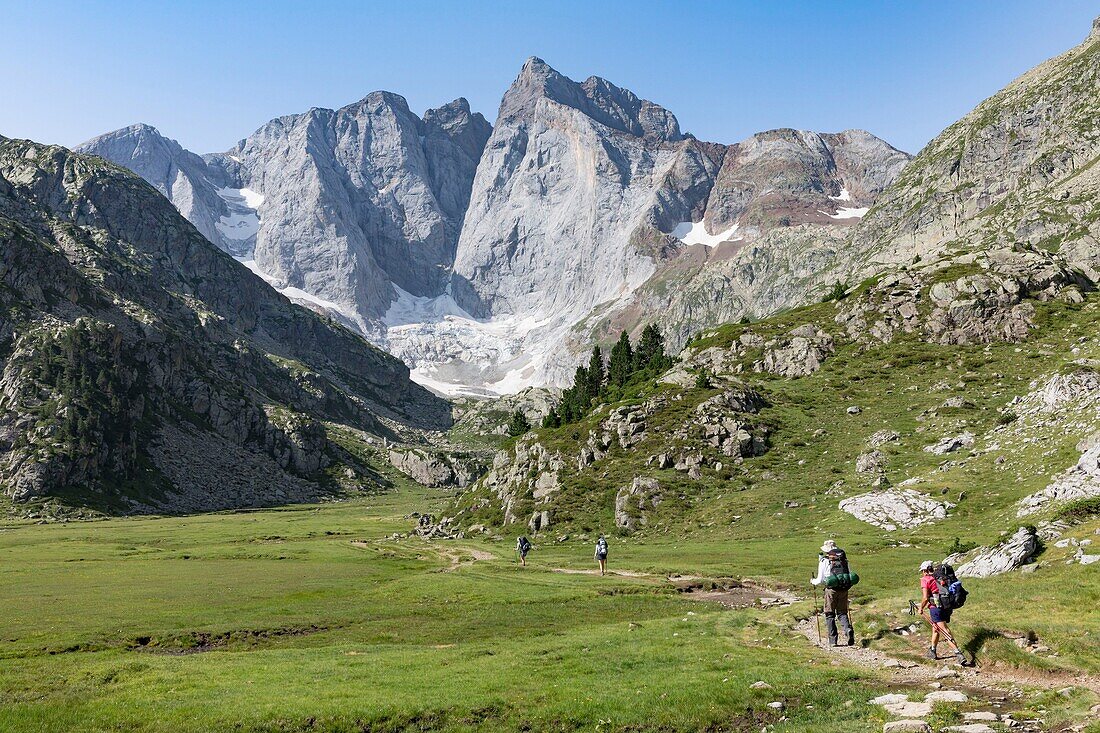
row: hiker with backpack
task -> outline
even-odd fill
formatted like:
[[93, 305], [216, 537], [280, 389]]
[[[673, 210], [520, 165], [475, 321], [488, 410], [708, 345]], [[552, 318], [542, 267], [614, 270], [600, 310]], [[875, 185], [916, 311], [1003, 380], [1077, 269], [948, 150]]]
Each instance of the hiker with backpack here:
[[598, 562], [601, 576], [605, 575], [606, 567], [606, 561], [608, 553], [608, 543], [603, 534], [601, 534], [596, 543], [594, 557]]
[[526, 557], [528, 553], [532, 548], [532, 545], [526, 536], [520, 536], [517, 541], [516, 550], [521, 561], [522, 566], [526, 567]]
[[967, 659], [957, 643], [948, 625], [954, 609], [963, 606], [967, 593], [958, 580], [951, 566], [944, 561], [937, 569], [932, 561], [926, 560], [920, 565], [922, 598], [918, 613], [928, 621], [932, 627], [931, 644], [928, 651], [929, 659], [938, 659], [937, 647], [941, 636], [947, 639], [955, 651], [955, 657], [961, 665], [967, 665]]
[[823, 597], [823, 606], [830, 648], [839, 645], [838, 620], [845, 637], [845, 645], [850, 646], [854, 645], [854, 630], [851, 623], [848, 595], [849, 589], [859, 581], [858, 575], [850, 571], [845, 553], [832, 539], [824, 541], [819, 555], [817, 575], [810, 582], [815, 586], [824, 586]]

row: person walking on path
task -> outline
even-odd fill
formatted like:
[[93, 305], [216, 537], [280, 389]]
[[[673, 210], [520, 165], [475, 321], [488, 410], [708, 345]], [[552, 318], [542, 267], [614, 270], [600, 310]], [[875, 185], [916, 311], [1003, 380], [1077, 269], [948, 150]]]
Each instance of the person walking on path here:
[[608, 543], [603, 534], [601, 534], [596, 543], [594, 557], [598, 562], [601, 576], [605, 575], [606, 569], [606, 563], [608, 552]]
[[521, 561], [522, 566], [526, 567], [526, 557], [528, 553], [532, 548], [532, 545], [526, 536], [520, 536], [517, 541], [516, 550]]
[[941, 635], [948, 640], [955, 651], [955, 656], [959, 663], [965, 666], [967, 662], [966, 657], [958, 645], [948, 625], [951, 618], [952, 610], [944, 607], [940, 599], [940, 588], [935, 576], [935, 570], [933, 561], [927, 560], [920, 565], [920, 584], [922, 592], [922, 598], [918, 613], [929, 621], [932, 628], [931, 639], [931, 644], [928, 651], [928, 657], [934, 660], [939, 658], [937, 648]]
[[850, 621], [848, 591], [853, 583], [845, 552], [831, 539], [823, 543], [819, 556], [817, 574], [810, 582], [816, 586], [824, 585], [823, 598], [823, 606], [828, 637], [828, 646], [834, 647], [839, 645], [838, 620], [845, 639], [844, 644], [851, 647], [854, 643], [854, 630]]

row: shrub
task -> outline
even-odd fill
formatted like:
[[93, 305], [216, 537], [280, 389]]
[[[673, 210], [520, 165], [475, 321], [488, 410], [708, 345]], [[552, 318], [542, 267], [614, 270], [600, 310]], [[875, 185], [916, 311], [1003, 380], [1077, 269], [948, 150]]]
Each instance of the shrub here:
[[1080, 499], [1070, 502], [1058, 509], [1054, 516], [1054, 519], [1068, 522], [1072, 524], [1078, 524], [1100, 515], [1100, 496]]
[[517, 437], [526, 433], [532, 428], [525, 415], [521, 411], [517, 410], [512, 413], [508, 428], [508, 432], [510, 436]]

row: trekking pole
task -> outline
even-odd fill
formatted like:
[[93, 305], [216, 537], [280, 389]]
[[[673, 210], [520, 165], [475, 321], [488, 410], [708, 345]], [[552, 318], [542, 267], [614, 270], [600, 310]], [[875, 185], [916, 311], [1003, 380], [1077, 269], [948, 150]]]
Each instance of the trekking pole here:
[[817, 645], [821, 648], [821, 635], [820, 616], [818, 611], [817, 588], [811, 581], [814, 595], [814, 607], [817, 632]]

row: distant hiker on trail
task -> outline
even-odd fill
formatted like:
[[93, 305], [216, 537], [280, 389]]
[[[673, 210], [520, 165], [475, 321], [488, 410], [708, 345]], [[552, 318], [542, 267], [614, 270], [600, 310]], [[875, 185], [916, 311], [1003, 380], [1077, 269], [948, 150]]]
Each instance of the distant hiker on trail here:
[[[817, 575], [810, 582], [815, 586], [824, 585], [823, 606], [827, 630], [829, 647], [839, 646], [837, 620], [845, 637], [844, 644], [851, 647], [854, 643], [854, 630], [851, 623], [848, 594], [849, 589], [859, 581], [858, 575], [850, 571], [845, 552], [831, 539], [824, 542], [819, 555]], [[820, 626], [818, 632], [820, 637]]]
[[526, 557], [528, 553], [532, 548], [532, 545], [526, 536], [520, 536], [517, 541], [516, 550], [520, 558], [522, 566], [526, 567]]
[[606, 567], [606, 561], [608, 553], [608, 543], [603, 534], [601, 534], [596, 543], [594, 557], [598, 562], [601, 576], [605, 575]]
[[937, 647], [941, 635], [948, 640], [955, 651], [955, 656], [960, 664], [967, 665], [967, 659], [957, 643], [948, 625], [954, 608], [961, 606], [965, 602], [966, 592], [956, 577], [951, 566], [945, 563], [937, 571], [932, 561], [924, 561], [920, 566], [922, 598], [918, 613], [929, 621], [932, 628], [931, 643], [928, 652], [929, 659], [938, 659]]

